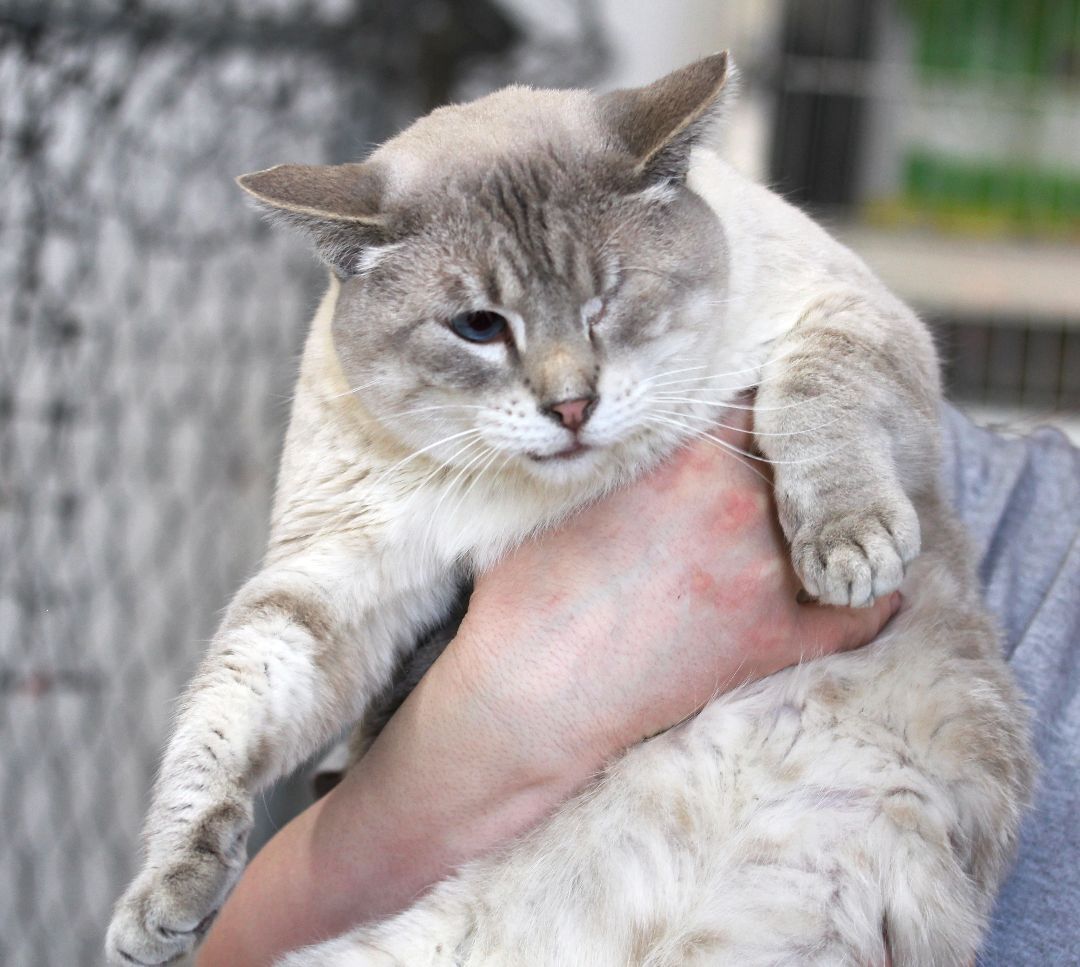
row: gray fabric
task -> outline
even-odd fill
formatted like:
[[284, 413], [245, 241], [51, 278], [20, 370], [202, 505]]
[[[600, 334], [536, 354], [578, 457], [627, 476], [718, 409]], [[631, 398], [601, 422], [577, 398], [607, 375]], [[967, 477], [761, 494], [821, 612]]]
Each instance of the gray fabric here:
[[985, 967], [1080, 964], [1080, 791], [1077, 768], [1080, 763], [1080, 452], [1059, 432], [1046, 428], [1021, 438], [1009, 438], [977, 427], [952, 408], [944, 410], [944, 480], [955, 506], [976, 542], [985, 594], [1005, 633], [1006, 654], [1035, 714], [1035, 743], [1042, 767], [1035, 808], [1025, 822], [1018, 861], [996, 905], [992, 929], [979, 963]]

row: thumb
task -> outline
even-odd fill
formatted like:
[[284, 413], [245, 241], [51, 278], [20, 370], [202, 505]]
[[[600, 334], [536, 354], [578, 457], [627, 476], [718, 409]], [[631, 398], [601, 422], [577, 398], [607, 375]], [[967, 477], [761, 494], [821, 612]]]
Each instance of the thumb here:
[[898, 591], [876, 601], [869, 607], [856, 609], [809, 604], [804, 605], [812, 615], [808, 614], [807, 618], [813, 630], [813, 638], [821, 655], [858, 648], [873, 641], [902, 606], [902, 595]]

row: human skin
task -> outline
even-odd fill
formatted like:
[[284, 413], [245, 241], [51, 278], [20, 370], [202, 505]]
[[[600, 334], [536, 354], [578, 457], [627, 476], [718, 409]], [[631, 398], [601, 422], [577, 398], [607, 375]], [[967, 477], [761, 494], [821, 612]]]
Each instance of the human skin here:
[[[424, 890], [462, 865], [534, 826], [625, 748], [688, 717], [716, 694], [806, 659], [868, 643], [900, 605], [896, 595], [858, 611], [797, 603], [799, 588], [771, 503], [769, 482], [758, 470], [705, 440], [690, 447], [638, 483], [591, 507], [557, 530], [524, 546], [478, 580], [466, 617], [456, 637], [381, 733], [363, 760], [333, 791], [282, 829], [258, 854], [219, 915], [199, 954], [199, 967], [266, 966], [282, 953], [403, 909]], [[732, 410], [716, 436], [741, 449], [748, 446], [745, 415]]]

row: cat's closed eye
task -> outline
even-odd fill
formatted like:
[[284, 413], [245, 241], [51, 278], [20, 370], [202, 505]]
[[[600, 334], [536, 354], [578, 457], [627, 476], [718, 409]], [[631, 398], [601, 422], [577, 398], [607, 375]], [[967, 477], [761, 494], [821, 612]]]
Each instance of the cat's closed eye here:
[[597, 296], [585, 303], [581, 310], [583, 320], [591, 333], [603, 320], [607, 311], [607, 301], [602, 297]]

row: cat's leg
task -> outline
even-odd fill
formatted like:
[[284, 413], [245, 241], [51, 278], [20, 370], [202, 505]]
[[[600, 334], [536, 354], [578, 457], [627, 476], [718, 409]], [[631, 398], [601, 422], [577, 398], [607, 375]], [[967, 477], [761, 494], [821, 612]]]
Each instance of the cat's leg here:
[[[452, 586], [431, 589], [424, 600], [377, 596], [373, 573], [355, 553], [325, 548], [277, 563], [252, 579], [237, 596], [185, 696], [161, 765], [143, 835], [144, 867], [117, 905], [107, 938], [107, 950], [114, 963], [162, 964], [191, 948], [220, 906], [244, 867], [254, 791], [295, 767], [360, 714], [367, 699], [390, 679], [399, 646], [408, 640], [418, 613], [437, 617], [452, 597]], [[378, 620], [373, 619], [371, 605], [379, 600]]]
[[[937, 376], [932, 343], [916, 317], [884, 292], [873, 296], [829, 296], [812, 304], [776, 349], [754, 404], [757, 444], [773, 463], [780, 520], [792, 545], [794, 564], [808, 591], [829, 604], [861, 605], [898, 587], [922, 544], [925, 550], [904, 586], [907, 604], [893, 628], [911, 621], [913, 631], [881, 643], [893, 665], [868, 692], [883, 711], [887, 730], [900, 738], [888, 763], [916, 761], [926, 782], [903, 775], [881, 786], [882, 771], [865, 771], [860, 778], [882, 800], [874, 826], [881, 834], [874, 846], [896, 963], [959, 963], [972, 955], [986, 911], [1015, 843], [1018, 819], [1031, 784], [1025, 715], [1005, 672], [994, 631], [983, 611], [965, 536], [943, 507], [938, 493]], [[868, 718], [868, 707], [836, 708], [834, 729]]]
[[920, 550], [920, 526], [912, 497], [935, 490], [937, 467], [936, 407], [939, 393], [935, 357], [927, 332], [910, 311], [884, 294], [877, 298], [831, 294], [814, 302], [776, 348], [758, 390], [754, 420], [758, 447], [773, 464], [779, 517], [791, 545], [795, 567], [809, 593], [827, 604], [863, 606], [899, 587], [906, 568]]

